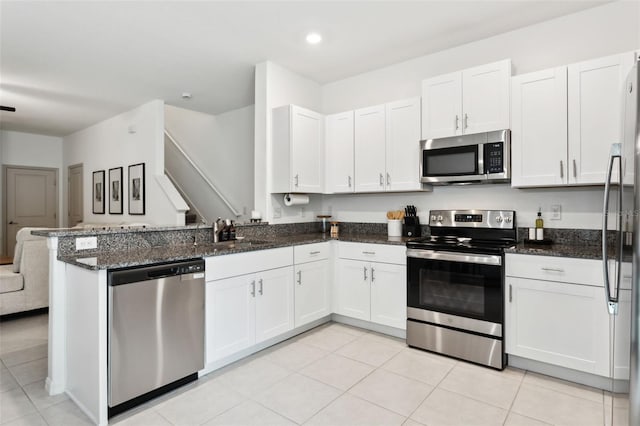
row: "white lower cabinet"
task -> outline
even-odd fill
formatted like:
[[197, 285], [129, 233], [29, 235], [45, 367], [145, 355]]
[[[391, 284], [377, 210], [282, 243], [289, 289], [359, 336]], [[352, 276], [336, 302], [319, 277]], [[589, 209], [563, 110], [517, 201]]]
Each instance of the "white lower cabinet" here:
[[[353, 318], [401, 329], [406, 329], [406, 264], [396, 264], [355, 259], [339, 258], [336, 265], [337, 270], [336, 297], [336, 313]], [[378, 246], [370, 244], [340, 243], [340, 256], [350, 255], [366, 259], [373, 256], [376, 260], [382, 260], [385, 252], [390, 255], [389, 259], [397, 259], [405, 247]]]
[[600, 260], [591, 260], [538, 256], [506, 255], [507, 271], [506, 282], [507, 292], [505, 312], [505, 346], [508, 354], [606, 377], [610, 376], [609, 337], [609, 316], [604, 299], [604, 290], [602, 279], [591, 278], [590, 283], [580, 284], [579, 278], [587, 269], [600, 270]]
[[293, 289], [293, 267], [289, 266], [261, 272], [207, 282], [207, 362], [212, 362], [290, 330], [294, 328]]

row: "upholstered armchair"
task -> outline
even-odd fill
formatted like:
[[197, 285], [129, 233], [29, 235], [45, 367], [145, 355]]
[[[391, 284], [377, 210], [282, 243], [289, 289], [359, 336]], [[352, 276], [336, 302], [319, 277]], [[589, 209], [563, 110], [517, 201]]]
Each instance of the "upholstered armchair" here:
[[46, 238], [31, 235], [31, 231], [39, 228], [22, 228], [17, 232], [13, 264], [0, 266], [0, 315], [4, 315], [47, 307], [49, 300], [49, 259]]

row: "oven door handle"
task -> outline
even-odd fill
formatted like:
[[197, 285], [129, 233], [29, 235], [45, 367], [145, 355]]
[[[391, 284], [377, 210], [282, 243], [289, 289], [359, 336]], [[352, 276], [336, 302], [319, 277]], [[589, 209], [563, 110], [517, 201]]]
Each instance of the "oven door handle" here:
[[449, 261], [467, 263], [501, 266], [502, 264], [502, 257], [497, 255], [476, 254], [429, 250], [417, 249], [407, 249], [407, 258], [413, 258], [431, 260]]

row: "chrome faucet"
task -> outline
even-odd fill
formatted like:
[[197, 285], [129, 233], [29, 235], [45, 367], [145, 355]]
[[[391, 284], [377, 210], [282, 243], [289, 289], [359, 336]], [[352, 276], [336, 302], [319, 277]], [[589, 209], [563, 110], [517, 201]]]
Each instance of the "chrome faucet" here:
[[213, 224], [213, 233], [214, 243], [220, 242], [219, 241], [219, 235], [220, 231], [224, 228], [224, 223], [221, 218], [222, 217], [218, 217], [216, 221]]
[[201, 224], [206, 226], [206, 221], [203, 217], [201, 220], [201, 221], [196, 223], [196, 229], [193, 238], [193, 245], [195, 248], [198, 244], [197, 243], [197, 237], [199, 229], [199, 228]]

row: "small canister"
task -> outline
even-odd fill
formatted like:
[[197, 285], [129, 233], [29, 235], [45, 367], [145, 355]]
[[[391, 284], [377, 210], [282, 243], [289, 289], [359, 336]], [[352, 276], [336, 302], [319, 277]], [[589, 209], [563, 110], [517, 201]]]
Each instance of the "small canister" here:
[[334, 238], [339, 236], [339, 222], [334, 222], [336, 221], [332, 222], [331, 221], [330, 236], [333, 237], [335, 237]]

